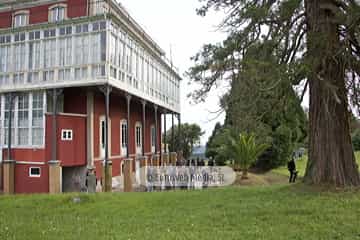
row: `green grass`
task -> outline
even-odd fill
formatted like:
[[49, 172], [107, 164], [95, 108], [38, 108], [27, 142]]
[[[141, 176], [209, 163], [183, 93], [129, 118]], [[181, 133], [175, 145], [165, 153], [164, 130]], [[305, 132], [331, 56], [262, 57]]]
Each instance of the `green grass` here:
[[248, 240], [257, 239], [275, 240], [284, 239], [330, 239], [353, 240], [360, 239], [359, 217], [360, 213], [360, 192], [317, 192], [310, 188], [300, 185], [287, 186], [283, 185], [276, 185], [268, 187], [233, 187], [200, 191], [147, 193], [80, 195], [83, 201], [77, 204], [72, 201], [73, 195], [64, 195], [52, 196], [46, 195], [24, 196], [0, 196], [0, 239], [150, 239], [244, 239]]
[[[296, 163], [297, 170], [299, 171], [299, 176], [302, 177], [305, 175], [306, 166], [307, 162], [307, 156], [302, 157], [302, 158], [297, 160]], [[287, 166], [283, 166], [276, 169], [272, 170], [272, 172], [279, 174], [288, 176], [289, 174], [288, 169], [287, 171]], [[357, 162], [360, 167], [360, 152], [356, 152], [355, 154], [357, 161]]]
[[[299, 170], [298, 176], [303, 177], [305, 173], [307, 161], [307, 156], [304, 156], [296, 161], [296, 167], [298, 172]], [[288, 172], [287, 166], [283, 166], [276, 169], [272, 170], [272, 172], [279, 174], [288, 176], [289, 174], [289, 170]]]

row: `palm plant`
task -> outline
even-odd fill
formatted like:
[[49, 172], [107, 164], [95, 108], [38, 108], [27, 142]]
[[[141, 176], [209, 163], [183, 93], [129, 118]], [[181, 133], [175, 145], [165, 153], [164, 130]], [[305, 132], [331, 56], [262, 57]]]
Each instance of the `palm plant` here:
[[226, 140], [219, 149], [219, 153], [226, 156], [230, 159], [234, 161], [236, 166], [240, 167], [242, 171], [242, 179], [248, 179], [248, 170], [251, 166], [258, 158], [269, 146], [266, 144], [257, 144], [254, 135], [252, 134], [243, 133], [238, 135], [234, 134], [229, 131], [226, 131], [224, 140]]

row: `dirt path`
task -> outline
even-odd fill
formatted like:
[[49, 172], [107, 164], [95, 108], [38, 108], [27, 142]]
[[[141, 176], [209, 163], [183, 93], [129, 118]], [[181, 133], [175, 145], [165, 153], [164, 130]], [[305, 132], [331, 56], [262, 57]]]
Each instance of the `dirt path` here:
[[271, 172], [266, 172], [268, 173], [260, 173], [262, 174], [256, 173], [250, 173], [248, 174], [249, 178], [244, 180], [245, 179], [241, 179], [241, 173], [237, 173], [237, 178], [234, 184], [234, 185], [245, 186], [264, 186], [278, 184], [284, 184], [288, 183], [288, 178], [287, 176]]

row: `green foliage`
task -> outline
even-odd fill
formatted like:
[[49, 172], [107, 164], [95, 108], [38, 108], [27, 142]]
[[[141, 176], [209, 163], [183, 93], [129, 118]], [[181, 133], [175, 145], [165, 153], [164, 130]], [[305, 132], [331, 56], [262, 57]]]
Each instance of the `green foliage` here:
[[210, 136], [208, 141], [206, 145], [206, 153], [205, 153], [207, 158], [215, 160], [217, 166], [222, 166], [226, 165], [226, 161], [227, 161], [226, 157], [223, 156], [218, 154], [218, 149], [221, 145], [222, 144], [221, 140], [221, 135], [224, 129], [224, 125], [223, 127], [220, 123], [217, 123], [215, 126], [211, 136]]
[[228, 129], [223, 133], [224, 142], [218, 149], [220, 155], [225, 156], [229, 159], [233, 160], [235, 164], [239, 166], [243, 170], [247, 171], [250, 167], [257, 159], [269, 146], [266, 144], [257, 144], [254, 135], [252, 134], [243, 133], [238, 135], [233, 131]]
[[356, 129], [352, 135], [352, 140], [354, 151], [360, 151], [360, 129], [357, 129], [357, 131]]
[[[246, 131], [255, 133], [257, 137], [258, 141], [271, 145], [267, 150], [259, 159], [256, 166], [263, 169], [270, 169], [281, 165], [287, 162], [295, 148], [303, 144], [307, 133], [306, 129], [307, 121], [304, 111], [300, 105], [300, 101], [293, 89], [287, 83], [289, 77], [279, 69], [273, 69], [270, 62], [274, 61], [274, 57], [268, 52], [270, 47], [266, 44], [259, 44], [249, 49], [248, 53], [244, 55], [244, 65], [239, 76], [232, 83], [232, 89], [223, 102], [227, 112], [227, 125], [234, 127], [240, 132]], [[277, 91], [269, 90], [269, 86]]]
[[360, 151], [360, 121], [355, 115], [351, 113], [350, 126], [352, 140], [354, 151]]
[[[179, 126], [174, 126], [174, 135], [172, 133], [172, 127], [171, 129], [167, 131], [166, 137], [166, 141], [169, 145], [169, 150], [171, 151], [175, 151], [182, 150], [184, 158], [187, 159], [191, 156], [194, 146], [195, 146], [200, 143], [200, 138], [204, 133], [199, 125], [195, 124], [191, 124], [185, 123], [186, 124], [181, 124], [180, 129], [181, 127], [180, 135], [179, 132]], [[173, 146], [172, 140], [172, 136], [174, 136], [174, 145]]]
[[273, 139], [271, 147], [268, 152], [273, 152], [270, 154], [273, 154], [272, 158], [269, 158], [270, 162], [263, 164], [265, 163], [260, 162], [258, 163], [259, 165], [264, 164], [262, 167], [266, 169], [276, 167], [282, 165], [287, 162], [290, 158], [292, 154], [295, 149], [295, 144], [292, 138], [293, 136], [293, 132], [289, 127], [285, 125], [282, 125], [277, 128], [273, 134]]

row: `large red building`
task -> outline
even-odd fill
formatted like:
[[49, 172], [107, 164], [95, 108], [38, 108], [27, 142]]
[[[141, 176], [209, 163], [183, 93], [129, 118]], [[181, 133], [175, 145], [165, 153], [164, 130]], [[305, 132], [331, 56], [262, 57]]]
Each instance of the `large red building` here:
[[134, 169], [138, 168], [137, 160], [146, 155], [149, 159], [161, 154], [163, 144], [161, 139], [162, 119], [165, 113], [178, 116], [180, 122], [180, 78], [178, 73], [166, 59], [163, 51], [130, 16], [124, 8], [113, 0], [7, 0], [0, 3], [0, 179], [0, 188], [9, 193], [42, 193], [58, 191], [50, 184], [59, 180], [61, 191], [78, 191], [84, 183], [87, 169], [95, 168], [97, 177], [101, 178], [103, 163], [112, 162], [112, 176], [121, 176], [123, 160], [133, 158]]

